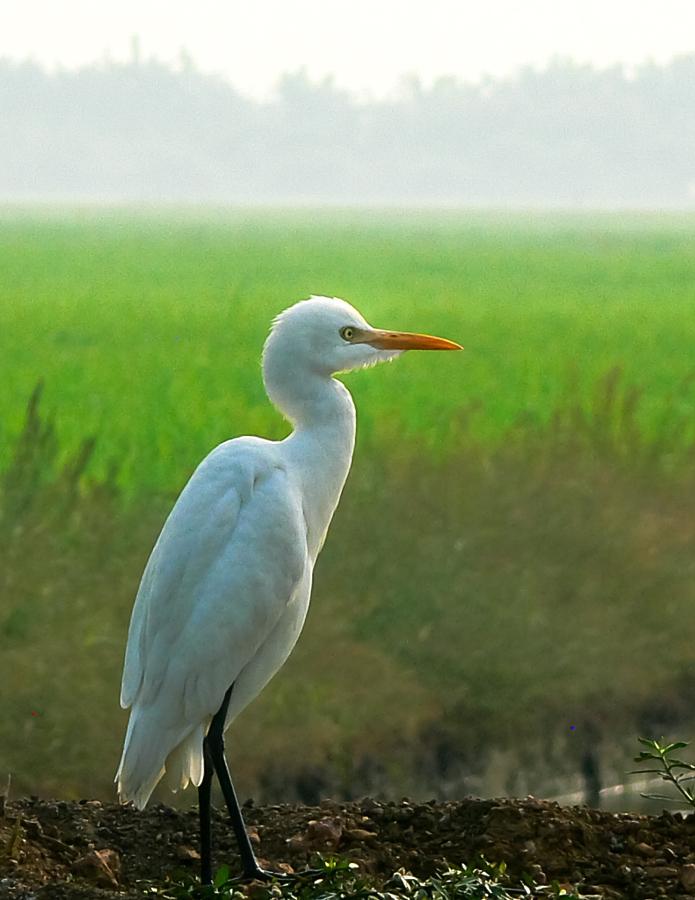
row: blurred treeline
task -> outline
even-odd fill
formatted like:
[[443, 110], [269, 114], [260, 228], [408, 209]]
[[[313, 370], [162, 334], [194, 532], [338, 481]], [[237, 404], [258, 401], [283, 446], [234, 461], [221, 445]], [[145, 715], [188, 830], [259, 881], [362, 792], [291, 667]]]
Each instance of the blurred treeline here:
[[[236, 724], [230, 736], [230, 755], [242, 795], [272, 800], [371, 793], [459, 796], [468, 792], [560, 794], [598, 766], [603, 781], [623, 780], [639, 734], [671, 733], [688, 738], [692, 722], [695, 573], [695, 445], [685, 440], [680, 412], [665, 405], [660, 433], [645, 440], [636, 422], [641, 396], [613, 369], [596, 386], [592, 403], [581, 403], [571, 387], [547, 424], [520, 422], [500, 445], [484, 446], [471, 436], [438, 461], [414, 442], [383, 456], [364, 454], [354, 469], [317, 570], [314, 598], [305, 633], [285, 669]], [[174, 497], [147, 494], [124, 504], [112, 478], [95, 483], [87, 477], [92, 441], [60, 464], [53, 423], [42, 413], [40, 385], [28, 405], [25, 426], [0, 489], [2, 712], [0, 719], [0, 778], [12, 772], [15, 793], [109, 797], [126, 718], [117, 706], [117, 690], [130, 605], [147, 555]]]
[[128, 64], [105, 62], [75, 71], [48, 72], [34, 63], [0, 62], [0, 199], [199, 201], [222, 203], [296, 203], [301, 202], [609, 207], [687, 206], [695, 203], [695, 53], [665, 65], [647, 64], [629, 72], [617, 67], [602, 70], [559, 60], [543, 71], [524, 69], [511, 78], [467, 84], [445, 77], [427, 88], [412, 79], [391, 99], [359, 101], [327, 80], [313, 84], [302, 71], [282, 78], [272, 99], [260, 103], [239, 94], [225, 80], [198, 72], [185, 56], [178, 67], [135, 58]]

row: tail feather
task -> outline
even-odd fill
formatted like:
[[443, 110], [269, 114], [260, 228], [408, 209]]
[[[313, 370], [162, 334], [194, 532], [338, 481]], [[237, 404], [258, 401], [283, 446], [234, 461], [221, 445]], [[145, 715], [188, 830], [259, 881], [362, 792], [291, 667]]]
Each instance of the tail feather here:
[[185, 788], [191, 780], [197, 786], [203, 779], [203, 746], [204, 730], [202, 724], [186, 731], [164, 727], [151, 712], [136, 707], [132, 709], [125, 738], [123, 752], [115, 778], [121, 803], [132, 800], [139, 809], [144, 809], [154, 789], [165, 774], [167, 784], [174, 790]]
[[202, 781], [204, 766], [203, 746], [204, 732], [202, 725], [194, 729], [192, 733], [171, 751], [165, 763], [165, 783], [174, 792], [185, 789], [191, 783], [198, 787]]

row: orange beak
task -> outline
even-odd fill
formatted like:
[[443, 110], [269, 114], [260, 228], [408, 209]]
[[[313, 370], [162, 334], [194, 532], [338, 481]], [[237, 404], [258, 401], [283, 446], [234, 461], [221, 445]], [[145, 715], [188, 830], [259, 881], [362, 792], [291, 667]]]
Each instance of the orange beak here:
[[374, 329], [360, 333], [355, 342], [366, 343], [379, 349], [390, 350], [463, 350], [462, 346], [455, 342], [439, 337], [416, 333], [387, 331]]

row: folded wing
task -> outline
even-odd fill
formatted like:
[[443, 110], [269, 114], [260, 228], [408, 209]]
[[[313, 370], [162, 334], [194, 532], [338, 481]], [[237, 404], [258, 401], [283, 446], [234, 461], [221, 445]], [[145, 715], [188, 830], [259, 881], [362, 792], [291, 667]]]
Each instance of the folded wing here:
[[276, 625], [301, 582], [309, 561], [301, 499], [268, 441], [241, 439], [221, 445], [201, 463], [182, 493], [165, 524], [145, 569], [131, 618], [121, 693], [121, 705], [132, 708], [121, 762], [116, 777], [121, 799], [132, 799], [142, 808], [163, 773], [169, 757], [182, 770], [175, 775], [183, 787], [190, 778], [197, 784], [202, 777], [202, 739], [229, 686], [255, 656]]

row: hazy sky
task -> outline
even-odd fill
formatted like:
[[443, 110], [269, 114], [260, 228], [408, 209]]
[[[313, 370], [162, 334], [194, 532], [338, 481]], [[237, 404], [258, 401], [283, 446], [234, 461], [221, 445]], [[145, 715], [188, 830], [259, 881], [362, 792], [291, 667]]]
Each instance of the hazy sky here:
[[526, 63], [540, 66], [556, 55], [605, 66], [618, 61], [633, 65], [649, 58], [663, 62], [675, 55], [695, 51], [695, 0], [474, 0], [313, 0], [95, 0], [0, 0], [0, 55], [72, 67], [102, 58], [127, 59], [131, 54], [132, 35], [138, 34], [143, 55], [175, 61], [184, 47], [202, 70], [222, 73], [242, 91], [260, 97], [269, 94], [280, 73], [305, 68], [313, 79], [332, 73], [338, 85], [380, 96], [393, 90], [403, 74], [418, 74], [426, 84], [443, 73], [474, 81], [484, 74], [503, 75]]

